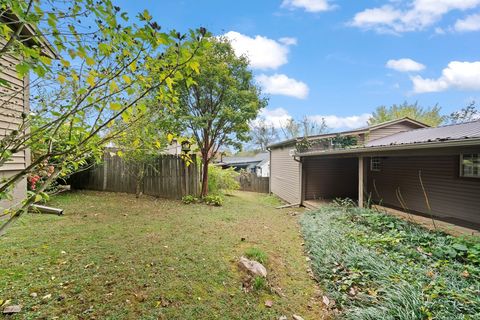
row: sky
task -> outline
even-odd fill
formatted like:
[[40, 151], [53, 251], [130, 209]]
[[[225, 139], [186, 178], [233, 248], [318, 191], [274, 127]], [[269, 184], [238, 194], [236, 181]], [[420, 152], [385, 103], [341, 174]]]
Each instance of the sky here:
[[260, 115], [276, 127], [290, 117], [297, 119], [307, 116], [317, 120], [324, 119], [331, 130], [344, 130], [363, 126], [376, 106], [418, 102], [423, 107], [441, 106], [443, 113], [448, 114], [465, 106], [472, 100], [480, 101], [480, 0], [367, 0], [363, 1], [331, 0], [251, 0], [234, 1], [221, 0], [113, 0], [132, 15], [147, 9], [164, 30], [175, 29], [183, 33], [192, 28], [204, 27], [214, 34], [228, 37], [237, 54], [247, 54], [256, 81], [270, 101]]

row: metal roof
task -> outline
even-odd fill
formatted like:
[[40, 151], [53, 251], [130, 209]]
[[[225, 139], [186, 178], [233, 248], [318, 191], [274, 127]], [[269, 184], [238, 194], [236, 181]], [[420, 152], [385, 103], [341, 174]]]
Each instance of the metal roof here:
[[[318, 135], [308, 136], [307, 139], [310, 140], [314, 140], [333, 137], [340, 135], [341, 136], [345, 136], [364, 133], [390, 125], [403, 122], [409, 122], [419, 126], [420, 127], [429, 127], [428, 125], [408, 117], [404, 117], [402, 118], [396, 119], [356, 129], [345, 131], [338, 132], [334, 133], [327, 133]], [[299, 138], [294, 138], [271, 144], [266, 147], [271, 148], [275, 148], [285, 146], [290, 144], [294, 144], [299, 141], [306, 137], [297, 137]]]
[[255, 163], [259, 163], [267, 159], [269, 159], [269, 153], [260, 153], [252, 157], [224, 157], [222, 162], [220, 164], [226, 165], [241, 164]]
[[398, 133], [368, 142], [364, 147], [374, 147], [387, 146], [422, 143], [469, 139], [476, 138], [480, 138], [480, 120], [459, 124], [448, 125], [432, 128], [425, 128], [402, 132]]

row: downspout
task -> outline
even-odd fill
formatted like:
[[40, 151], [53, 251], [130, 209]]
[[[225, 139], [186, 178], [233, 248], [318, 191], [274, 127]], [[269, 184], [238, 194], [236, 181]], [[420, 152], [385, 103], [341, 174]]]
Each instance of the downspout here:
[[300, 188], [300, 201], [299, 206], [303, 206], [304, 200], [304, 177], [303, 162], [301, 157], [299, 157], [293, 156], [293, 160], [299, 163], [299, 172], [300, 170], [299, 176], [300, 182], [299, 180]]
[[272, 155], [271, 148], [267, 148], [267, 150], [269, 153], [269, 171], [268, 169], [269, 175], [269, 193], [271, 196], [272, 192], [271, 188], [272, 178]]

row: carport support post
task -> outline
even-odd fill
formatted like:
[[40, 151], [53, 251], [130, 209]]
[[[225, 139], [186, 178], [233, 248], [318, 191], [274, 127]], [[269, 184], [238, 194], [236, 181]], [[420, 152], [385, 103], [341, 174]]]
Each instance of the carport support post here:
[[364, 160], [363, 156], [359, 156], [358, 159], [358, 206], [361, 208], [365, 207], [364, 206], [364, 179]]

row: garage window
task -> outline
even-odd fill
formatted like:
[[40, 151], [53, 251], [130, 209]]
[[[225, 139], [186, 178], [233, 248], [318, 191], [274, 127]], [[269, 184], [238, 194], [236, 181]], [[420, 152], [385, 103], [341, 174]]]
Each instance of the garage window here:
[[460, 175], [463, 177], [469, 177], [480, 178], [480, 154], [473, 153], [471, 154], [462, 154], [460, 160]]
[[371, 158], [370, 167], [371, 171], [380, 171], [381, 165], [381, 159], [378, 157], [373, 157]]

